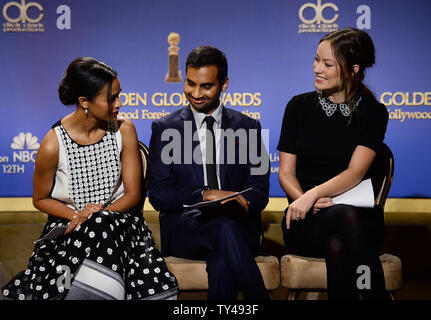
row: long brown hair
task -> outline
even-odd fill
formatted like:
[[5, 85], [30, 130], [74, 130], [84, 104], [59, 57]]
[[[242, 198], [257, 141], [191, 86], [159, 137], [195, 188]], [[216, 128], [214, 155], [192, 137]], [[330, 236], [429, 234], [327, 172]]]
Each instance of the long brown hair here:
[[[368, 87], [363, 84], [366, 68], [371, 67], [375, 62], [375, 48], [372, 39], [366, 32], [353, 28], [343, 28], [328, 34], [322, 38], [319, 42], [326, 41], [330, 42], [336, 60], [340, 68], [341, 88], [345, 94], [345, 103], [350, 107], [351, 113], [356, 110], [355, 97], [360, 90], [363, 95], [368, 95], [374, 97], [374, 95]], [[353, 66], [358, 65], [359, 69], [355, 74]]]

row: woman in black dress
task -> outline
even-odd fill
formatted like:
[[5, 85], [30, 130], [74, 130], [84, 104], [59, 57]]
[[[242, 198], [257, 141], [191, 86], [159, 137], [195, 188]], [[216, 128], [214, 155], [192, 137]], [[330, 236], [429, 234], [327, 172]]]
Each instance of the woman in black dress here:
[[[350, 189], [361, 182], [382, 144], [389, 116], [386, 107], [377, 101], [374, 95], [363, 83], [366, 68], [371, 67], [375, 62], [375, 50], [372, 40], [366, 32], [351, 28], [346, 28], [331, 33], [322, 38], [319, 43], [313, 67], [315, 75], [315, 91], [295, 96], [288, 103], [285, 111], [278, 148], [280, 152], [279, 181], [289, 201], [282, 224], [285, 245], [290, 253], [304, 256], [323, 257], [326, 261], [329, 299], [358, 299], [360, 292], [365, 299], [384, 299], [386, 295], [383, 271], [378, 255], [383, 244], [384, 234], [383, 212], [373, 208], [363, 208], [342, 204], [334, 204], [331, 198]], [[357, 281], [362, 272], [360, 266], [368, 267], [371, 273], [371, 286], [358, 286]]]
[[[121, 118], [118, 114], [121, 103], [119, 99], [121, 88], [116, 71], [104, 63], [92, 58], [77, 58], [70, 64], [58, 89], [61, 102], [66, 105], [76, 105], [76, 110], [54, 124], [43, 140], [36, 159], [33, 188], [33, 203], [36, 208], [48, 214], [48, 221], [28, 263], [27, 269], [21, 272], [4, 287], [1, 294], [7, 299], [32, 300], [57, 299], [128, 299], [175, 299], [177, 295], [177, 283], [175, 277], [169, 272], [161, 255], [155, 246], [151, 233], [143, 219], [140, 208], [141, 194], [141, 170], [136, 131], [132, 121]], [[52, 239], [46, 237], [55, 228], [60, 228], [65, 227], [64, 233]]]

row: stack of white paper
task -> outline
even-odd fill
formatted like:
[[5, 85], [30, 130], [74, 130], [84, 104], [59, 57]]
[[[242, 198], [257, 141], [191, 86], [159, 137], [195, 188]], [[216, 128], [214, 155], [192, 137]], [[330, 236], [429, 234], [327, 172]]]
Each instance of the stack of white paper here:
[[68, 227], [68, 225], [60, 225], [55, 227], [43, 237], [33, 242], [36, 243], [46, 240], [52, 240], [64, 234], [64, 233]]
[[370, 208], [374, 207], [374, 193], [371, 179], [364, 180], [356, 186], [349, 190], [331, 199], [336, 204], [345, 204], [360, 207], [366, 207]]

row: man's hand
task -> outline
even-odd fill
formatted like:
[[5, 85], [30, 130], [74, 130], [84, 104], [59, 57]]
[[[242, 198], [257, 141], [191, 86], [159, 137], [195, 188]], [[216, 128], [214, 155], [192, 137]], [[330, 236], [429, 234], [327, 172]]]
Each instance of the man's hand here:
[[[219, 190], [209, 189], [211, 190], [205, 190], [203, 194], [203, 199], [206, 201], [217, 200], [224, 197], [234, 194], [235, 192], [231, 191]], [[245, 212], [248, 213], [250, 202], [243, 197], [243, 195], [239, 195], [235, 197], [225, 200], [222, 201], [221, 204], [222, 205], [232, 201], [236, 201], [242, 208], [244, 208]]]
[[217, 200], [224, 197], [228, 196], [236, 192], [222, 190], [214, 189], [208, 189], [210, 190], [205, 190], [203, 193], [203, 200], [206, 201], [210, 201]]

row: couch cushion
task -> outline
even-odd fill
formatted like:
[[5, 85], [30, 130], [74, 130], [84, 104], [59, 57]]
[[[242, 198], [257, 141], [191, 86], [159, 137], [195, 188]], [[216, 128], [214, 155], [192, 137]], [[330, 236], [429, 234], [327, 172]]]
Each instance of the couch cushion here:
[[[183, 259], [171, 256], [165, 258], [168, 268], [177, 278], [180, 290], [208, 290], [208, 276], [206, 270], [206, 263], [202, 260], [195, 260]], [[280, 285], [280, 272], [278, 259], [274, 256], [257, 256], [255, 259], [262, 274], [266, 288], [269, 290], [277, 289]]]
[[[316, 289], [327, 290], [326, 264], [324, 259], [291, 255], [286, 255], [281, 258], [281, 285], [284, 287], [294, 289]], [[398, 257], [388, 254], [384, 254], [380, 256], [384, 272], [387, 291], [395, 291], [400, 289], [402, 285], [402, 278], [401, 261]]]

